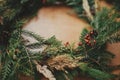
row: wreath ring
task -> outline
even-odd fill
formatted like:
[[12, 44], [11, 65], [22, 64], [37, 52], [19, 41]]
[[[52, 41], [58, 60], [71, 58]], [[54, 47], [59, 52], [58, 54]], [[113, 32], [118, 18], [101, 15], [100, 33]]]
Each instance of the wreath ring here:
[[[2, 27], [7, 26], [5, 27], [11, 26], [7, 29], [3, 29], [3, 33], [7, 32], [7, 37], [2, 37], [3, 39], [2, 41], [4, 42], [4, 39], [9, 39], [8, 40], [6, 45], [8, 46], [3, 47], [2, 52], [3, 53], [1, 59], [2, 68], [0, 70], [2, 73], [0, 78], [3, 80], [9, 79], [10, 80], [16, 80], [17, 76], [17, 72], [22, 73], [29, 75], [37, 75], [36, 72], [37, 71], [42, 74], [47, 78], [50, 80], [61, 80], [61, 78], [73, 80], [74, 73], [75, 74], [79, 73], [84, 73], [95, 79], [106, 80], [116, 77], [112, 74], [108, 73], [108, 67], [110, 70], [109, 63], [109, 62], [113, 56], [112, 54], [107, 51], [106, 52], [105, 46], [106, 48], [106, 43], [111, 42], [117, 42], [120, 40], [117, 36], [119, 35], [120, 26], [119, 22], [115, 21], [115, 19], [119, 16], [116, 14], [111, 14], [111, 16], [107, 15], [112, 12], [111, 11], [111, 10], [104, 9], [93, 16], [90, 11], [90, 6], [88, 5], [88, 1], [83, 0], [83, 5], [82, 10], [83, 8], [86, 12], [88, 19], [86, 19], [90, 22], [93, 29], [92, 31], [87, 31], [89, 30], [84, 29], [81, 35], [79, 46], [75, 49], [68, 43], [64, 45], [61, 44], [54, 36], [48, 39], [44, 39], [38, 35], [28, 31], [23, 31], [22, 32], [21, 27], [26, 21], [26, 16], [29, 17], [34, 13], [41, 7], [38, 3], [38, 2], [42, 5], [47, 3], [51, 3], [53, 4], [57, 2], [55, 1], [50, 1], [46, 2], [46, 0], [38, 1], [38, 0], [34, 1], [24, 0], [15, 1], [15, 2], [6, 0], [5, 2], [3, 1], [4, 5], [0, 6], [3, 10], [2, 14], [1, 14], [3, 19], [1, 24], [0, 26]], [[24, 34], [33, 38], [37, 40], [38, 42], [30, 44], [26, 44], [27, 40], [21, 37], [21, 34]], [[74, 6], [76, 5], [78, 9], [78, 5], [82, 2], [80, 1], [76, 2], [67, 0], [68, 1], [63, 1], [63, 3], [67, 3], [67, 5]], [[35, 53], [29, 50], [32, 49], [38, 48], [40, 47], [44, 47], [44, 50]], [[25, 12], [27, 8], [29, 13], [31, 11], [30, 15], [26, 15], [29, 14]], [[30, 8], [35, 8], [32, 12]], [[16, 3], [16, 5], [10, 5], [13, 4]], [[115, 28], [112, 27], [115, 26]], [[28, 4], [29, 6], [26, 5]], [[58, 76], [63, 76], [61, 77]]]

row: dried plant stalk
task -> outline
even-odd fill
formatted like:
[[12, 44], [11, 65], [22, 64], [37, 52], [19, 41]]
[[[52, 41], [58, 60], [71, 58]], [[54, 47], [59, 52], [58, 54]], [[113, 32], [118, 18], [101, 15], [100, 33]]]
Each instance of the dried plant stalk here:
[[60, 55], [53, 58], [47, 61], [49, 62], [47, 62], [48, 64], [51, 68], [55, 68], [57, 70], [61, 70], [65, 71], [65, 68], [67, 68], [71, 69], [79, 66], [78, 63], [78, 61], [82, 58], [77, 59], [79, 58], [75, 59], [73, 59], [70, 55], [66, 54], [62, 55]]
[[99, 2], [100, 4], [99, 0], [94, 0], [95, 4], [95, 12], [98, 12], [100, 10], [100, 6]]
[[93, 20], [93, 16], [90, 11], [90, 7], [88, 3], [88, 0], [82, 0], [83, 2], [83, 8], [87, 14], [88, 17], [92, 20]]
[[39, 65], [37, 61], [34, 61], [34, 62], [36, 65], [37, 71], [42, 74], [47, 78], [50, 80], [56, 80], [56, 79], [52, 73], [47, 67], [46, 65], [42, 66], [40, 64]]

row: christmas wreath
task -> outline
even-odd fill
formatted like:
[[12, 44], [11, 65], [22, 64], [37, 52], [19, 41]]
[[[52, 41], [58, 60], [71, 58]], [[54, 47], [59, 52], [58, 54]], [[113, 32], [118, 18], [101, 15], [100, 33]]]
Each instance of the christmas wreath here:
[[[34, 79], [37, 80], [39, 79], [38, 74], [39, 73], [43, 75], [50, 80], [73, 80], [73, 77], [78, 74], [82, 74], [83, 75], [88, 76], [96, 80], [112, 80], [116, 77], [118, 76], [111, 74], [111, 71], [115, 69], [114, 68], [110, 66], [110, 62], [114, 56], [113, 54], [106, 50], [106, 45], [109, 43], [113, 43], [120, 42], [120, 23], [115, 19], [119, 18], [119, 14], [114, 10], [109, 10], [105, 9], [105, 8], [100, 11], [98, 11], [99, 8], [94, 6], [94, 4], [97, 5], [97, 0], [1, 0], [0, 3], [0, 57], [0, 80], [18, 80], [18, 76], [20, 73], [31, 76], [34, 76]], [[36, 34], [29, 31], [22, 30], [22, 26], [32, 17], [37, 13], [38, 9], [42, 7], [42, 6], [55, 5], [62, 5], [60, 4], [69, 6], [75, 9], [79, 16], [85, 19], [90, 23], [93, 30], [89, 31], [85, 28], [81, 34], [80, 41], [77, 48], [72, 47], [68, 42], [64, 44], [61, 44], [61, 42], [57, 40], [54, 36], [48, 39], [45, 39]], [[35, 43], [28, 44], [26, 43], [30, 40], [27, 40], [22, 37], [23, 34], [27, 36], [29, 36], [37, 40], [37, 42]], [[35, 49], [38, 48], [43, 48], [43, 50], [38, 52], [33, 52], [29, 49]], [[85, 12], [86, 14], [83, 13]]]

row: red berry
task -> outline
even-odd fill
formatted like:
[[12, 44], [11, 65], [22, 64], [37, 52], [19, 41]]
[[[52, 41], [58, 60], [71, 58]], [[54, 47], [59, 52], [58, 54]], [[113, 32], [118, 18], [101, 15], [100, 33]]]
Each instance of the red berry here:
[[89, 34], [88, 34], [84, 37], [87, 38], [89, 37]]
[[87, 44], [89, 41], [88, 39], [84, 39]]
[[69, 43], [70, 42], [66, 42], [67, 46]]
[[92, 44], [89, 42], [87, 42], [87, 45], [91, 46]]
[[91, 35], [95, 33], [93, 32], [92, 30], [90, 33]]
[[67, 47], [69, 44], [69, 42], [65, 42], [67, 43], [63, 44]]
[[81, 46], [83, 44], [80, 42], [79, 41], [78, 46]]
[[92, 38], [90, 36], [86, 39], [90, 40]]
[[85, 40], [86, 44], [90, 46], [91, 46], [91, 41], [86, 39]]
[[96, 43], [96, 40], [93, 40], [94, 44]]

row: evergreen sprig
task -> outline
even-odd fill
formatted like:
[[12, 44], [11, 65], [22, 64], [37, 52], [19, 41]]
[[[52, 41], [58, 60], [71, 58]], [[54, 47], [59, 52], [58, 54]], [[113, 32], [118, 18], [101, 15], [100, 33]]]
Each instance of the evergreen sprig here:
[[[116, 19], [117, 19], [119, 15], [118, 14], [114, 12], [114, 13], [112, 13], [113, 11], [112, 10], [108, 10], [104, 8], [102, 11], [97, 13], [94, 20], [92, 21], [94, 22], [91, 22], [92, 27], [97, 31], [99, 35], [96, 37], [96, 40], [98, 40], [100, 44], [99, 45], [102, 43], [102, 44], [107, 43], [105, 42], [112, 40], [110, 41], [114, 40], [114, 42], [119, 40], [119, 38], [118, 38], [114, 39], [115, 37], [115, 35], [113, 39], [112, 39], [110, 38], [111, 36], [116, 34], [116, 37], [117, 37], [118, 36], [119, 37], [119, 33], [117, 35], [116, 33], [120, 30], [120, 22], [117, 22]], [[118, 39], [118, 40], [116, 40], [116, 39]]]

